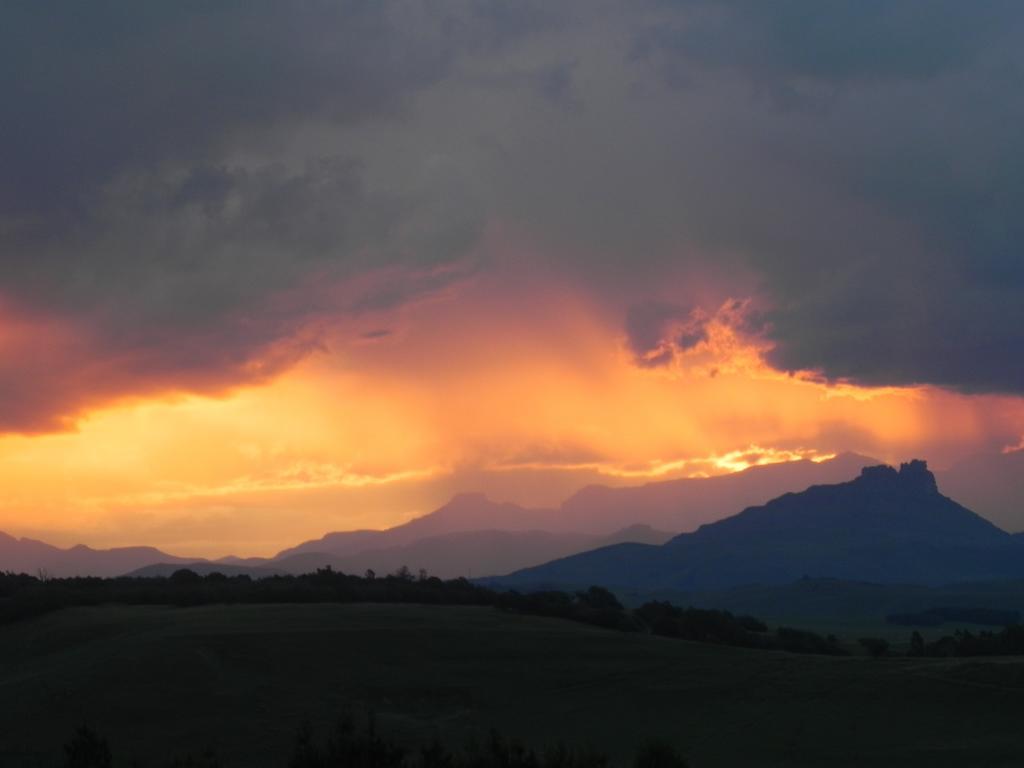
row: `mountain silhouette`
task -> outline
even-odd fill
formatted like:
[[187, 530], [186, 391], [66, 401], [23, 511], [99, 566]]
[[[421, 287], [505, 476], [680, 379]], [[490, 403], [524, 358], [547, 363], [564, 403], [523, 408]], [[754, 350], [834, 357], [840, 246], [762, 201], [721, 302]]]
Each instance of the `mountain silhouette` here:
[[306, 573], [328, 565], [338, 571], [361, 574], [370, 569], [382, 574], [393, 572], [404, 565], [415, 572], [422, 568], [431, 574], [443, 578], [487, 576], [543, 563], [552, 559], [616, 543], [628, 542], [660, 544], [672, 538], [673, 534], [638, 525], [607, 536], [534, 530], [526, 531], [473, 530], [419, 538], [407, 544], [362, 551], [342, 556], [321, 552], [298, 552], [273, 561], [272, 566], [290, 573]]
[[658, 529], [683, 533], [733, 514], [737, 511], [788, 492], [800, 491], [813, 485], [837, 483], [856, 477], [862, 468], [879, 464], [878, 460], [846, 451], [824, 461], [803, 460], [754, 466], [738, 472], [708, 477], [688, 478], [651, 482], [639, 486], [611, 487], [599, 485], [587, 486], [567, 499], [558, 510], [557, 524], [568, 529], [595, 532], [614, 531], [634, 523], [642, 523]]
[[155, 563], [182, 564], [192, 562], [196, 558], [182, 558], [167, 554], [156, 548], [143, 546], [106, 549], [95, 549], [82, 545], [64, 549], [37, 540], [26, 538], [16, 538], [0, 531], [0, 570], [33, 574], [43, 573], [56, 577], [81, 576], [95, 576], [106, 577], [119, 575]]
[[80, 546], [65, 550], [30, 539], [15, 539], [0, 533], [0, 569], [36, 573], [41, 570], [55, 576], [87, 575], [108, 576], [138, 572], [152, 575], [187, 566], [200, 571], [245, 572], [256, 577], [277, 572], [300, 573], [327, 565], [346, 572], [363, 573], [368, 567], [383, 574], [403, 565], [442, 576], [483, 575], [508, 572], [616, 542], [662, 543], [669, 535], [686, 531], [782, 493], [803, 489], [810, 485], [847, 480], [875, 461], [849, 452], [823, 462], [801, 461], [760, 466], [721, 476], [660, 481], [627, 487], [587, 486], [556, 508], [528, 508], [513, 503], [493, 501], [480, 493], [461, 493], [435, 511], [389, 529], [334, 532], [283, 550], [273, 557], [225, 557], [214, 560], [173, 556], [149, 546], [101, 550]]
[[661, 546], [625, 544], [590, 551], [496, 579], [507, 586], [596, 584], [637, 589], [716, 589], [748, 584], [782, 584], [807, 576], [891, 583], [937, 584], [1024, 576], [1024, 548], [1021, 541], [942, 494], [925, 462], [914, 460], [896, 469], [886, 466], [867, 467], [852, 481], [831, 485], [814, 486], [802, 492], [788, 494], [673, 539]]
[[423, 538], [447, 534], [487, 530], [515, 531], [548, 530], [557, 511], [548, 509], [530, 509], [512, 503], [491, 501], [483, 493], [463, 493], [455, 496], [443, 506], [430, 513], [389, 529], [334, 532], [281, 551], [272, 560], [277, 562], [302, 553], [315, 553], [348, 556], [367, 551], [407, 545]]
[[[815, 484], [837, 482], [855, 477], [862, 468], [879, 462], [853, 453], [845, 453], [820, 463], [806, 460], [757, 466], [735, 473], [705, 478], [685, 478], [624, 487], [588, 486], [568, 498], [557, 508], [527, 508], [516, 504], [494, 502], [481, 493], [460, 493], [437, 510], [390, 529], [333, 532], [282, 551], [268, 562], [279, 562], [301, 553], [329, 554], [344, 557], [367, 551], [408, 545], [422, 538], [471, 531], [539, 531], [610, 536], [636, 525], [677, 533], [695, 529], [698, 525], [716, 520], [745, 507], [789, 491], [797, 491]], [[246, 564], [260, 565], [250, 559]]]

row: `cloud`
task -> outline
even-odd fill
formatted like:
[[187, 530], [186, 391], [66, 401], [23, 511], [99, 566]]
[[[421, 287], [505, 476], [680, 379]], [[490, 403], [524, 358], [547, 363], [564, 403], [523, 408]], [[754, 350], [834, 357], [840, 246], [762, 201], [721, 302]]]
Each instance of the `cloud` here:
[[[659, 24], [638, 35], [635, 55], [656, 70], [681, 101], [731, 117], [732, 146], [722, 153], [718, 169], [732, 173], [735, 186], [719, 197], [713, 187], [701, 219], [713, 222], [731, 208], [735, 221], [730, 231], [707, 231], [698, 238], [706, 245], [725, 244], [760, 274], [774, 309], [770, 314], [777, 346], [767, 359], [782, 370], [817, 370], [830, 379], [873, 385], [930, 383], [970, 392], [1024, 392], [1024, 366], [1015, 352], [1024, 342], [1024, 310], [1017, 299], [1024, 288], [1024, 261], [1019, 256], [1024, 230], [1011, 210], [1024, 196], [1024, 154], [1010, 127], [1024, 116], [1024, 100], [1011, 82], [1024, 68], [1024, 58], [1014, 40], [1024, 26], [1024, 13], [1018, 4], [995, 1], [975, 4], [918, 2], [730, 3], [671, 3], [660, 6]], [[761, 156], [744, 172], [725, 160], [754, 146], [774, 155], [774, 169]], [[708, 81], [728, 92], [722, 103], [702, 102]], [[742, 187], [754, 186], [767, 218], [750, 209]]]
[[0, 304], [23, 336], [0, 343], [0, 431], [42, 431], [70, 427], [83, 409], [116, 397], [167, 391], [218, 392], [235, 385], [265, 381], [319, 346], [320, 326], [357, 314], [399, 306], [459, 277], [482, 226], [480, 215], [447, 167], [433, 167], [399, 187], [369, 189], [361, 157], [343, 147], [307, 145], [294, 137], [313, 124], [336, 131], [368, 124], [402, 126], [414, 95], [449, 72], [460, 57], [482, 45], [495, 50], [530, 28], [537, 14], [528, 3], [509, 10], [488, 2], [455, 4], [440, 10], [413, 3], [309, 3], [288, 11], [272, 3], [224, 3], [215, 8], [188, 2], [165, 7], [100, 3], [95, 5], [11, 6], [0, 12], [0, 59], [19, 77], [6, 79], [0, 101], [5, 138], [0, 150]]
[[[277, 375], [353, 319], [373, 314], [373, 327], [392, 327], [382, 314], [478, 274], [506, 269], [566, 280], [620, 319], [636, 363], [655, 368], [691, 360], [715, 344], [711, 325], [755, 341], [760, 354], [777, 369], [873, 386], [931, 384], [967, 392], [1024, 392], [1023, 224], [1024, 156], [1016, 129], [1024, 119], [1022, 30], [1024, 9], [1012, 2], [692, 2], [513, 4], [470, 0], [458, 3], [307, 3], [296, 9], [260, 2], [11, 6], [0, 11], [0, 62], [20, 75], [1, 86], [0, 301], [8, 327], [0, 340], [0, 430], [33, 431], [67, 428], [86, 410], [111, 399], [167, 391], [217, 392]], [[727, 297], [750, 297], [743, 311], [723, 309]], [[531, 283], [509, 279], [509, 293]]]
[[637, 55], [665, 54], [664, 64], [672, 69], [676, 56], [715, 67], [733, 68], [762, 77], [765, 82], [805, 79], [834, 84], [895, 79], [919, 80], [934, 77], [971, 65], [993, 39], [1007, 35], [1005, 21], [1017, 11], [1010, 0], [989, 0], [968, 6], [956, 0], [904, 0], [898, 4], [881, 0], [830, 0], [811, 4], [797, 0], [783, 0], [769, 4], [751, 0], [670, 0], [654, 4], [675, 13], [659, 16], [659, 25], [649, 27], [637, 42]]
[[626, 342], [636, 365], [642, 368], [666, 367], [675, 363], [686, 366], [700, 363], [712, 376], [717, 375], [722, 365], [731, 366], [741, 362], [739, 358], [752, 356], [756, 360], [765, 344], [765, 338], [770, 328], [764, 313], [756, 308], [750, 299], [728, 299], [712, 311], [699, 307], [688, 307], [661, 302], [652, 302], [633, 305], [628, 309], [625, 322]]

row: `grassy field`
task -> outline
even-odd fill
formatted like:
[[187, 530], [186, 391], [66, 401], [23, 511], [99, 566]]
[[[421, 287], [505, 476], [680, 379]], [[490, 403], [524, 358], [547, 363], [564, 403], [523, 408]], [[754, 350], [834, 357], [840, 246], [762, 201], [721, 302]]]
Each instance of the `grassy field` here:
[[559, 741], [598, 748], [623, 764], [644, 741], [655, 738], [674, 743], [695, 766], [1021, 766], [1024, 759], [1024, 658], [993, 660], [928, 660], [808, 657], [703, 645], [598, 629], [557, 620], [507, 615], [485, 608], [384, 605], [279, 605], [184, 608], [114, 607], [72, 609], [0, 628], [0, 766], [54, 766], [65, 738], [84, 721], [111, 739], [119, 766], [137, 758], [148, 766], [167, 756], [214, 746], [229, 766], [285, 766], [297, 725], [305, 718], [322, 729], [342, 711], [377, 711], [380, 729], [412, 743], [437, 734], [458, 744], [493, 727], [538, 747]]

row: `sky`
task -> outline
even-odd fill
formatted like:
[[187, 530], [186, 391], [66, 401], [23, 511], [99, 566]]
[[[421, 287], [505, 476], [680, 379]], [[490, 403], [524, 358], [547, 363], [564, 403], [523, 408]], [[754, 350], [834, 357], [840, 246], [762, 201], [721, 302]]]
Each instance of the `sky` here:
[[425, 2], [55, 2], [0, 7], [0, 169], [0, 530], [66, 545], [150, 544], [187, 555], [265, 555], [327, 531], [395, 525], [470, 490], [529, 505], [553, 505], [586, 483], [626, 484], [734, 471], [753, 464], [857, 451], [889, 462], [920, 456], [940, 468], [1024, 450], [1024, 146], [1018, 137], [1024, 114], [1024, 7], [1017, 2], [933, 0]]

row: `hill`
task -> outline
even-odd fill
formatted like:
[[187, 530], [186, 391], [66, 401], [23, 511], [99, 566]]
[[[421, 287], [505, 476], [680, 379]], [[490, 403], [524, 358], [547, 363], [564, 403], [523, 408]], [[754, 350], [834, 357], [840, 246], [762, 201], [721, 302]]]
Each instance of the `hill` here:
[[105, 577], [119, 575], [153, 563], [183, 564], [192, 561], [188, 558], [176, 557], [152, 547], [143, 546], [107, 549], [95, 549], [82, 545], [64, 549], [36, 540], [25, 538], [18, 539], [0, 532], [0, 570], [29, 573], [33, 575], [41, 571], [57, 577], [85, 575]]
[[344, 709], [359, 714], [374, 709], [380, 731], [414, 744], [437, 736], [453, 744], [484, 738], [492, 726], [537, 748], [560, 741], [607, 751], [615, 765], [625, 764], [641, 744], [653, 738], [671, 741], [699, 768], [742, 765], [831, 766], [895, 765], [904, 766], [1016, 765], [1024, 761], [1024, 745], [1019, 738], [1019, 700], [1024, 681], [1024, 660], [885, 659], [812, 657], [696, 644], [645, 635], [607, 631], [558, 620], [505, 614], [486, 608], [389, 605], [254, 605], [172, 609], [112, 606], [67, 610], [0, 629], [0, 765], [53, 765], [63, 740], [85, 720], [113, 743], [116, 764], [164, 765], [175, 754], [215, 747], [227, 767], [285, 766], [298, 724], [307, 719], [321, 733]]
[[307, 573], [326, 565], [343, 572], [360, 574], [370, 569], [378, 573], [391, 573], [404, 566], [416, 572], [422, 569], [441, 578], [484, 576], [539, 564], [552, 559], [599, 547], [622, 542], [663, 543], [672, 538], [672, 534], [637, 525], [607, 536], [541, 531], [513, 531], [477, 530], [427, 537], [399, 546], [370, 549], [345, 556], [319, 552], [301, 552], [273, 560], [272, 567], [296, 574]]
[[883, 583], [941, 584], [956, 581], [996, 580], [1024, 577], [1024, 559], [1019, 540], [938, 492], [934, 477], [923, 461], [913, 461], [896, 469], [884, 466], [865, 468], [859, 477], [847, 483], [812, 487], [800, 493], [791, 493], [676, 538], [661, 546], [626, 544], [602, 548], [499, 578], [507, 586], [599, 584], [632, 589], [712, 589], [751, 584], [785, 584], [806, 575]]
[[906, 584], [884, 584], [828, 578], [807, 577], [786, 584], [772, 585], [751, 585], [704, 591], [663, 590], [652, 592], [622, 592], [619, 597], [628, 605], [636, 606], [652, 599], [667, 600], [675, 604], [726, 610], [741, 615], [753, 615], [771, 622], [811, 627], [822, 632], [832, 631], [839, 626], [880, 628], [885, 625], [885, 616], [896, 613], [923, 612], [937, 607], [972, 608], [1024, 612], [1024, 580], [955, 583], [938, 586]]

